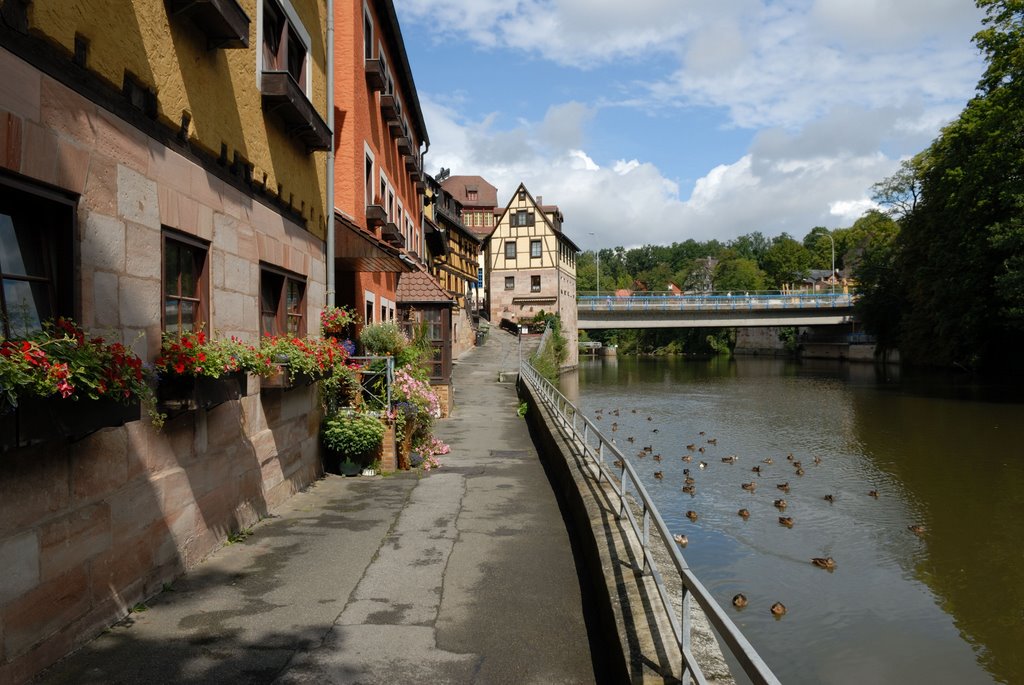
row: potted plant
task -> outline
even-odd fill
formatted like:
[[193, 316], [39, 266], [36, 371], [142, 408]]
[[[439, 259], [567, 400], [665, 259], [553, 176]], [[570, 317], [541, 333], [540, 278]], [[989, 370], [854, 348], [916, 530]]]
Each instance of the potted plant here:
[[262, 388], [288, 389], [322, 380], [337, 372], [345, 365], [348, 353], [337, 340], [330, 338], [315, 339], [281, 336], [268, 336], [261, 340], [258, 352], [260, 372], [263, 377]]
[[[117, 426], [139, 418], [141, 403], [153, 406], [153, 394], [142, 360], [121, 343], [107, 343], [102, 337], [90, 337], [70, 319], [59, 318], [44, 323], [38, 331], [23, 338], [0, 340], [0, 442], [5, 449], [58, 437], [78, 438], [104, 427]], [[151, 410], [155, 423], [159, 424], [160, 416]]]
[[322, 440], [329, 453], [325, 463], [325, 469], [334, 472], [342, 472], [346, 462], [356, 467], [354, 473], [345, 475], [354, 475], [365, 466], [373, 462], [382, 444], [386, 429], [385, 424], [374, 414], [342, 410], [329, 417], [323, 423]]
[[233, 337], [227, 340], [210, 339], [202, 330], [185, 332], [179, 336], [165, 335], [160, 353], [154, 363], [159, 379], [157, 395], [160, 408], [173, 413], [210, 408], [227, 401], [239, 399], [244, 391], [245, 371], [260, 371], [255, 347]]
[[321, 332], [323, 336], [341, 337], [347, 332], [351, 324], [357, 323], [357, 317], [351, 307], [346, 306], [338, 307], [329, 305], [321, 311]]

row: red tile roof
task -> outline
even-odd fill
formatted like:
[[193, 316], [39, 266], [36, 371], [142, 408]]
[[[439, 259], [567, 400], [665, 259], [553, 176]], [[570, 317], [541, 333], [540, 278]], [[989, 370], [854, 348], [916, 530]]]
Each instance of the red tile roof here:
[[[497, 207], [497, 189], [483, 178], [479, 176], [451, 176], [441, 182], [442, 188], [462, 204], [464, 208]], [[477, 196], [475, 200], [469, 200], [467, 191], [472, 189], [477, 191]]]
[[437, 283], [428, 273], [418, 269], [398, 276], [397, 299], [399, 304], [440, 303], [452, 304], [453, 300]]

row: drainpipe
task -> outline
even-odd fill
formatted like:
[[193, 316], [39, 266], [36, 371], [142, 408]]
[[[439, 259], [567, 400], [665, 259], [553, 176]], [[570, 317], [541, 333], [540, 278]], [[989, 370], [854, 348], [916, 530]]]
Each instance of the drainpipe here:
[[326, 44], [327, 63], [326, 68], [327, 106], [327, 125], [331, 133], [331, 142], [327, 155], [326, 184], [327, 184], [326, 201], [328, 212], [328, 221], [326, 231], [326, 305], [335, 305], [335, 197], [334, 180], [335, 176], [334, 123], [334, 0], [327, 0], [326, 35]]

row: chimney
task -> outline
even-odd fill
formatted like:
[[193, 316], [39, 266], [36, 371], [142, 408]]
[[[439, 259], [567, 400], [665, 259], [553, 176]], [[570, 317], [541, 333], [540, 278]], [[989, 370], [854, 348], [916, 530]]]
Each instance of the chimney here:
[[536, 199], [537, 205], [542, 207], [543, 203], [543, 197], [539, 194]]

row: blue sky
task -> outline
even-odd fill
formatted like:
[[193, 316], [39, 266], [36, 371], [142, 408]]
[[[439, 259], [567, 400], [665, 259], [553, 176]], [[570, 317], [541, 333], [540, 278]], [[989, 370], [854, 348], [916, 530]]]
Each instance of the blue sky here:
[[872, 206], [870, 186], [893, 172], [902, 159], [923, 149], [973, 94], [984, 65], [970, 39], [980, 27], [981, 14], [970, 0], [501, 0], [395, 0], [432, 145], [425, 164], [432, 174], [444, 165], [455, 174], [481, 174], [499, 188], [499, 201], [504, 204], [519, 182], [565, 212], [565, 232], [585, 249], [716, 238], [724, 241], [756, 230], [772, 236], [785, 231], [801, 238], [812, 226], [845, 227]]

